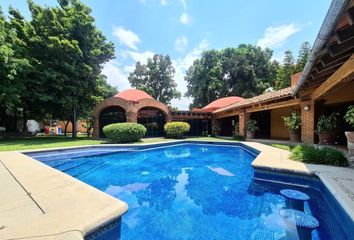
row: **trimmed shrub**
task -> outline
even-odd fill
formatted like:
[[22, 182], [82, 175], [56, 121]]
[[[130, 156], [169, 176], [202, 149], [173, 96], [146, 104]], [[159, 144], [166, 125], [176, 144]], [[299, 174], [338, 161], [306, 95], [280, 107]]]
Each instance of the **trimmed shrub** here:
[[245, 141], [245, 137], [241, 135], [234, 135], [233, 138], [234, 140], [241, 141]]
[[166, 134], [166, 137], [173, 138], [182, 138], [184, 134], [188, 132], [190, 130], [190, 126], [188, 123], [184, 122], [169, 122], [164, 125], [164, 130]]
[[103, 128], [103, 132], [106, 137], [110, 139], [115, 143], [125, 143], [136, 142], [140, 141], [141, 138], [145, 136], [147, 130], [146, 129], [143, 125], [135, 123], [131, 123], [127, 122], [128, 123], [116, 123], [108, 125]]
[[291, 159], [307, 163], [318, 164], [337, 166], [347, 166], [347, 160], [346, 158], [341, 151], [332, 148], [324, 147], [319, 148], [317, 147], [306, 145], [297, 145], [292, 151], [291, 155]]

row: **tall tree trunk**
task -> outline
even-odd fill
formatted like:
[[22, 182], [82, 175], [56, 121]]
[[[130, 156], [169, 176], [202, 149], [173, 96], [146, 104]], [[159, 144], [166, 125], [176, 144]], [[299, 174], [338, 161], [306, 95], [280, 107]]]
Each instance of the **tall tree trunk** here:
[[64, 126], [64, 136], [67, 136], [67, 128], [70, 122], [70, 120], [67, 120]]
[[87, 128], [87, 136], [89, 139], [90, 135], [91, 128]]
[[72, 118], [72, 139], [74, 139], [74, 141], [77, 137], [77, 128], [76, 124], [77, 126], [76, 122], [77, 124], [76, 117], [76, 109], [77, 108], [73, 107]]
[[22, 132], [26, 132], [27, 130], [27, 117], [28, 119], [27, 113], [25, 107], [23, 110], [23, 121], [22, 128]]

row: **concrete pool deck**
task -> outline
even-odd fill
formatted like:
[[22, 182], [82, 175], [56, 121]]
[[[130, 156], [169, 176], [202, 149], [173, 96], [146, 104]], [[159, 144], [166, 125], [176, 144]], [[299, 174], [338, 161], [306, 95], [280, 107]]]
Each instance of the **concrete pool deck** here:
[[[52, 168], [17, 151], [0, 152], [0, 240], [11, 239], [71, 240], [82, 239], [88, 233], [93, 231], [104, 224], [116, 219], [127, 211], [128, 207], [125, 203], [102, 192], [72, 177]], [[256, 168], [318, 176], [354, 221], [354, 169], [307, 164], [290, 160], [290, 152], [256, 142], [241, 142], [246, 146], [257, 149], [260, 153], [251, 165]], [[143, 146], [156, 145], [160, 143], [148, 143], [150, 144], [104, 145], [95, 145], [70, 148], [85, 148], [95, 146]], [[69, 148], [58, 148], [27, 151], [31, 152], [64, 149]], [[168, 144], [184, 142], [184, 140], [179, 140], [168, 142]], [[216, 142], [206, 140], [190, 140], [204, 142]], [[222, 140], [217, 142], [231, 142]]]
[[128, 208], [127, 204], [61, 172], [51, 168], [23, 154], [16, 152], [2, 152], [0, 158], [0, 239], [41, 239], [45, 240], [50, 239], [82, 239], [86, 234], [124, 214]]

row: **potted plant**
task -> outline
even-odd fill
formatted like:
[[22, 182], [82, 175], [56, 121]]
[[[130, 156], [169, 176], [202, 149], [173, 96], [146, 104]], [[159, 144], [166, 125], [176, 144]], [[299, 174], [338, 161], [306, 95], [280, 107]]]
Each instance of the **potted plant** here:
[[287, 117], [283, 117], [284, 123], [285, 126], [289, 129], [290, 139], [291, 142], [298, 142], [300, 141], [301, 131], [301, 117], [299, 113], [295, 112], [293, 112]]
[[[349, 125], [351, 129], [354, 129], [354, 105], [350, 105], [352, 106], [349, 106], [347, 111], [344, 117], [344, 119]], [[347, 144], [350, 156], [354, 155], [354, 131], [346, 131], [345, 133], [347, 140]]]
[[255, 136], [255, 132], [258, 130], [257, 121], [252, 119], [249, 119], [246, 123], [246, 127], [245, 125], [246, 131], [246, 135], [248, 139], [253, 139]]
[[5, 135], [6, 128], [1, 126], [0, 127], [0, 137], [4, 137]]
[[320, 116], [317, 123], [317, 129], [316, 131], [319, 136], [319, 144], [323, 144], [330, 145], [334, 144], [335, 138], [336, 138], [337, 120], [338, 113], [334, 112], [327, 116], [323, 115]]
[[221, 130], [220, 127], [215, 125], [214, 127], [213, 125], [212, 132], [213, 136], [218, 136], [219, 135]]

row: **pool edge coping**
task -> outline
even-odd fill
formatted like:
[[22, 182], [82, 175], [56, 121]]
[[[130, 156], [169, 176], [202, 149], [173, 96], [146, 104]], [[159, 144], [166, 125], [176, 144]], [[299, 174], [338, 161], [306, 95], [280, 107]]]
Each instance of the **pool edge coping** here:
[[[218, 140], [190, 139], [184, 139], [182, 140], [173, 140], [165, 142], [159, 142], [135, 144], [97, 144], [81, 146], [77, 146], [28, 150], [14, 151], [8, 151], [0, 152], [0, 156], [1, 156], [7, 153], [16, 153], [27, 157], [36, 162], [38, 161], [30, 157], [25, 155], [25, 153], [31, 153], [51, 151], [70, 149], [83, 149], [93, 147], [140, 147], [166, 145], [182, 143], [187, 143], [200, 142], [217, 144], [220, 143], [229, 143], [229, 144], [245, 146], [254, 149], [259, 152], [258, 156], [253, 160], [251, 164], [253, 168], [265, 169], [273, 171], [294, 173], [297, 174], [303, 174], [307, 175], [318, 176], [334, 197], [352, 219], [354, 222], [354, 207], [353, 202], [349, 202], [345, 194], [338, 194], [343, 190], [333, 183], [333, 172], [338, 175], [338, 171], [349, 171], [354, 177], [354, 170], [346, 168], [333, 167], [320, 165], [306, 164], [290, 160], [289, 155], [289, 151], [273, 147], [265, 144], [253, 142], [243, 142], [226, 140], [222, 139]], [[94, 189], [104, 194], [106, 194], [101, 191]], [[100, 226], [98, 225], [93, 229], [91, 231]], [[84, 184], [92, 188], [92, 187], [84, 183]], [[77, 181], [82, 182], [74, 178]]]

